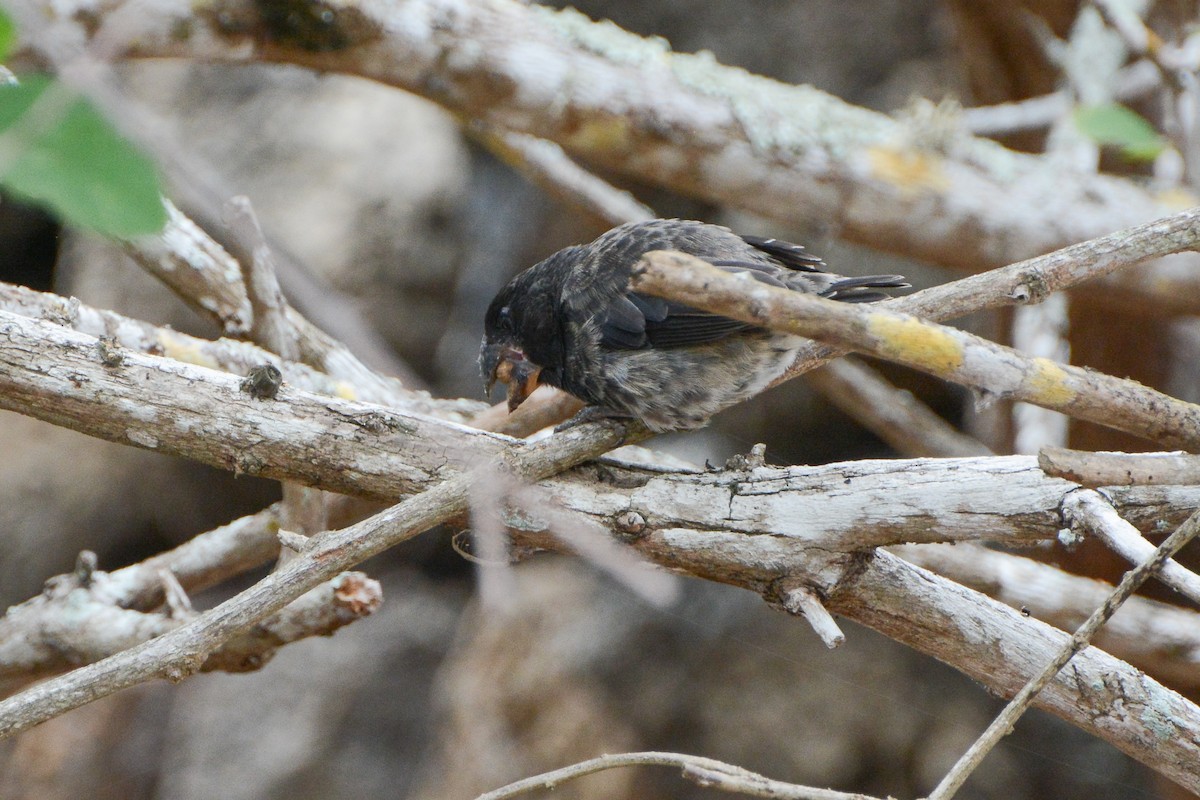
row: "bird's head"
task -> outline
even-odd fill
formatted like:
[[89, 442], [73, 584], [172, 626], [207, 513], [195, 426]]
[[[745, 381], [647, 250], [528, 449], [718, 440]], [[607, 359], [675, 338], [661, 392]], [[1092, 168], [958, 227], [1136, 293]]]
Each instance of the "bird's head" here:
[[528, 357], [521, 335], [518, 317], [522, 313], [519, 298], [514, 297], [511, 284], [492, 301], [485, 318], [485, 334], [481, 346], [479, 360], [482, 376], [485, 382], [485, 390], [489, 396], [497, 380], [507, 385], [507, 402], [510, 414], [537, 388], [541, 367]]
[[579, 247], [562, 250], [512, 279], [492, 300], [484, 320], [484, 334], [479, 357], [480, 368], [488, 394], [497, 381], [507, 384], [507, 402], [511, 413], [542, 383], [560, 386], [565, 367], [564, 311], [561, 304], [563, 288], [577, 260]]

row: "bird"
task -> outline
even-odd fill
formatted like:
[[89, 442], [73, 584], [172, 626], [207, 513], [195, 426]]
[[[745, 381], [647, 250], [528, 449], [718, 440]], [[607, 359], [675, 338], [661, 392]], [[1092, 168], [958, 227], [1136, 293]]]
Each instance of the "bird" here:
[[767, 284], [847, 302], [873, 302], [889, 296], [886, 291], [910, 286], [901, 275], [846, 277], [823, 270], [824, 262], [798, 245], [777, 239], [737, 234], [726, 227], [692, 220], [658, 219], [618, 225], [588, 244], [566, 247], [517, 275], [499, 291], [487, 309], [478, 363], [489, 395], [496, 381], [507, 384], [508, 411], [515, 411], [541, 383], [563, 389], [586, 404], [571, 423], [598, 418], [637, 419], [655, 433], [704, 427], [714, 414], [765, 389], [792, 364], [803, 339], [630, 290], [629, 279], [643, 254], [656, 250], [682, 251], [731, 273], [744, 273]]

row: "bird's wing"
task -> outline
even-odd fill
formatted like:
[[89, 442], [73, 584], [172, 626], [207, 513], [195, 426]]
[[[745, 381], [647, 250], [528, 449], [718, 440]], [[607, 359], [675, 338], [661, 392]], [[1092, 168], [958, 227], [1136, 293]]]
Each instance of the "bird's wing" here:
[[[718, 340], [737, 332], [755, 329], [754, 325], [703, 311], [665, 299], [635, 292], [627, 292], [609, 305], [600, 323], [601, 341], [604, 346], [615, 349], [638, 349], [649, 346], [666, 348], [700, 345]], [[757, 280], [783, 288], [785, 284], [779, 277], [780, 268], [756, 263], [718, 259], [704, 259], [723, 270], [736, 273], [749, 273]]]
[[[625, 292], [607, 306], [599, 319], [602, 346], [614, 349], [639, 349], [650, 346], [664, 348], [694, 346], [716, 341], [735, 333], [757, 329], [753, 325], [703, 311], [671, 301], [634, 292]], [[822, 271], [823, 261], [805, 251], [803, 247], [779, 240], [745, 236], [742, 240], [773, 260], [756, 261], [752, 250], [745, 259], [707, 257], [702, 259], [726, 272], [747, 274], [755, 280], [776, 287], [811, 293], [843, 302], [870, 302], [886, 298], [887, 293], [873, 290], [908, 287], [903, 277], [896, 275], [879, 275], [849, 278]]]
[[773, 238], [760, 237], [743, 234], [740, 238], [746, 243], [774, 259], [790, 269], [806, 272], [820, 272], [824, 264], [822, 259], [807, 252], [803, 246]]

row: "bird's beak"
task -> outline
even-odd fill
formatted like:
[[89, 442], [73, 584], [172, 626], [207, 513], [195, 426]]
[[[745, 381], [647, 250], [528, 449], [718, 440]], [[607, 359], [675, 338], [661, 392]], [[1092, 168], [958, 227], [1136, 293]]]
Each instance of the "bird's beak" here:
[[526, 358], [523, 352], [510, 346], [492, 344], [485, 347], [481, 355], [481, 370], [485, 378], [486, 390], [489, 396], [496, 380], [507, 385], [507, 402], [510, 413], [516, 409], [538, 387], [541, 368]]

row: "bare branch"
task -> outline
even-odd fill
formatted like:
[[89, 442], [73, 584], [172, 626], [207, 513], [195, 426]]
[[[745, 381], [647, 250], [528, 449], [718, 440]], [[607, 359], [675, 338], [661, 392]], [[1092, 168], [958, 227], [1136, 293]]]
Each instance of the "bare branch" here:
[[54, 323], [95, 337], [110, 336], [122, 347], [148, 355], [161, 355], [178, 361], [241, 375], [262, 364], [271, 364], [280, 370], [285, 381], [294, 387], [319, 394], [377, 403], [408, 412], [433, 416], [464, 424], [485, 406], [481, 403], [464, 399], [445, 400], [431, 397], [427, 392], [398, 388], [393, 384], [382, 394], [368, 384], [353, 384], [318, 371], [307, 365], [281, 359], [276, 354], [248, 342], [227, 338], [208, 340], [86, 305], [75, 299], [0, 282], [0, 311]]
[[1038, 466], [1049, 475], [1062, 478], [1090, 487], [1136, 485], [1179, 485], [1200, 484], [1200, 456], [1179, 452], [1135, 453], [1082, 451], [1048, 446], [1038, 453]]
[[[223, 643], [345, 569], [465, 511], [475, 476], [461, 473], [354, 526], [313, 536], [309, 548], [260, 582], [183, 625], [156, 638], [64, 675], [44, 682], [0, 703], [0, 737], [7, 737], [101, 697], [157, 677], [179, 681], [203, 666], [205, 658]], [[488, 468], [504, 468], [526, 480], [542, 479], [623, 443], [627, 427], [609, 423], [584, 425], [543, 442], [527, 445], [502, 454]]]
[[818, 389], [834, 405], [842, 410], [903, 455], [923, 457], [962, 457], [992, 455], [991, 451], [976, 439], [960, 432], [930, 409], [910, 392], [896, 388], [876, 371], [856, 359], [843, 358], [829, 362], [819, 369], [806, 373], [806, 380]]
[[876, 800], [866, 795], [802, 786], [774, 780], [737, 766], [704, 757], [662, 752], [639, 752], [606, 755], [521, 780], [478, 796], [475, 800], [507, 800], [533, 791], [553, 789], [565, 782], [604, 770], [634, 766], [667, 766], [682, 768], [682, 776], [704, 787], [756, 797], [773, 798], [780, 800]]
[[652, 219], [657, 216], [650, 208], [636, 199], [630, 192], [620, 189], [588, 171], [573, 161], [558, 144], [526, 134], [492, 128], [479, 123], [467, 128], [506, 162], [513, 163], [550, 194], [599, 218], [614, 226], [628, 222]]
[[[1174, 215], [1011, 265], [930, 288], [906, 296], [885, 301], [878, 306], [936, 321], [946, 321], [985, 309], [1040, 302], [1051, 294], [1154, 258], [1200, 248], [1200, 209], [1190, 209]], [[846, 351], [815, 342], [801, 349], [794, 365], [779, 382], [790, 379]]]
[[[893, 552], [909, 561], [990, 596], [1030, 616], [1066, 630], [1075, 629], [1113, 591], [1111, 584], [1071, 574], [1049, 564], [980, 546], [962, 543], [955, 545], [916, 545], [891, 548]], [[1176, 687], [1200, 686], [1200, 614], [1174, 605], [1133, 596], [1095, 638], [1101, 647]]]
[[[238, 262], [206, 233], [168, 202], [168, 224], [156, 239], [127, 243], [127, 252], [142, 267], [161, 281], [198, 312], [216, 319], [227, 336], [243, 339], [250, 334], [254, 316]], [[389, 400], [414, 395], [399, 379], [381, 375], [362, 362], [344, 345], [317, 327], [290, 305], [284, 305], [282, 314], [287, 326], [298, 339], [298, 360], [346, 384], [345, 389], [361, 399], [390, 404]], [[252, 257], [255, 245], [247, 245], [247, 255]]]
[[1131, 381], [1027, 356], [971, 334], [877, 306], [855, 306], [747, 280], [682, 253], [661, 251], [644, 255], [642, 271], [633, 277], [632, 283], [637, 289], [761, 326], [828, 341], [900, 363], [970, 387], [990, 396], [1017, 399], [1173, 446], [1200, 449], [1200, 407], [1181, 401]]
[[[944, 661], [1005, 695], [1015, 692], [1062, 648], [1067, 638], [1061, 631], [879, 550], [865, 564], [861, 572], [846, 580], [826, 601], [831, 612], [841, 614]], [[1095, 647], [1078, 652], [1067, 671], [1059, 674], [1035, 700], [1036, 705], [1088, 729], [1194, 792], [1200, 790], [1200, 776], [1194, 766], [1200, 762], [1200, 708]], [[1138, 733], [1123, 728], [1136, 719], [1135, 726], [1150, 725], [1154, 732], [1144, 728]], [[995, 657], [997, 646], [1007, 657]]]
[[[1128, 561], [1138, 564], [1151, 558], [1155, 551], [1154, 546], [1142, 537], [1138, 530], [1120, 517], [1115, 508], [1101, 495], [1095, 491], [1084, 489], [1068, 495], [1063, 504], [1064, 518], [1074, 528], [1080, 528], [1102, 540], [1109, 548]], [[1175, 561], [1167, 560], [1158, 572], [1160, 580], [1196, 603], [1200, 603], [1200, 577]]]
[[[196, 617], [182, 589], [169, 569], [159, 570], [160, 586], [174, 586], [174, 599], [165, 611], [140, 611], [120, 606], [121, 587], [116, 573], [92, 572], [85, 581], [76, 574], [52, 578], [43, 594], [10, 609], [0, 619], [0, 688], [7, 692], [23, 684], [84, 664], [94, 662], [175, 630]], [[199, 668], [203, 671], [245, 672], [263, 666], [280, 646], [309, 637], [330, 635], [341, 627], [373, 612], [382, 600], [379, 584], [360, 573], [346, 573], [320, 586], [260, 622], [250, 630], [221, 644], [208, 655]]]
[[1126, 600], [1156, 571], [1200, 532], [1200, 511], [1173, 533], [1146, 561], [1127, 573], [1114, 591], [1106, 600], [1072, 636], [1068, 642], [1050, 662], [1022, 688], [988, 728], [960, 759], [929, 796], [929, 800], [949, 800], [957, 791], [982, 760], [1012, 728], [1034, 699], [1075, 656], [1087, 646], [1094, 635]]
[[781, 606], [791, 614], [804, 617], [828, 649], [835, 649], [845, 642], [845, 636], [834, 619], [811, 588], [802, 584], [785, 580], [778, 588], [781, 598]]
[[[1027, 355], [1062, 363], [1070, 363], [1070, 344], [1067, 335], [1069, 315], [1067, 294], [1055, 292], [1043, 304], [1018, 306], [1012, 315], [1011, 344], [1014, 349]], [[1026, 403], [1014, 403], [1012, 410], [1013, 432], [1013, 453], [1036, 453], [1042, 447], [1066, 444], [1069, 428], [1069, 417]]]
[[[1074, 101], [1068, 91], [1061, 90], [1049, 94], [997, 105], [967, 108], [962, 113], [964, 126], [974, 134], [992, 136], [1048, 127], [1071, 112]], [[1123, 100], [1135, 99], [1146, 95], [1160, 84], [1158, 69], [1144, 58], [1119, 71], [1115, 90], [1116, 98]]]
[[[331, 490], [389, 499], [437, 481], [446, 462], [460, 465], [503, 447], [503, 438], [378, 406], [313, 395], [284, 385], [276, 399], [256, 399], [241, 391], [238, 377], [164, 358], [128, 353], [118, 366], [105, 366], [97, 356], [95, 337], [0, 311], [0, 406], [110, 440], [188, 457], [227, 470], [312, 484]], [[55, 363], [55, 369], [41, 369], [41, 363]], [[42, 401], [47, 395], [57, 398], [53, 405]], [[345, 480], [327, 480], [340, 473]]]
[[288, 361], [300, 361], [299, 333], [289, 322], [287, 313], [289, 306], [279, 284], [272, 255], [261, 227], [248, 197], [236, 196], [226, 203], [225, 212], [237, 249], [233, 254], [241, 267], [244, 288], [251, 307], [252, 315], [250, 338], [264, 348], [276, 353]]

